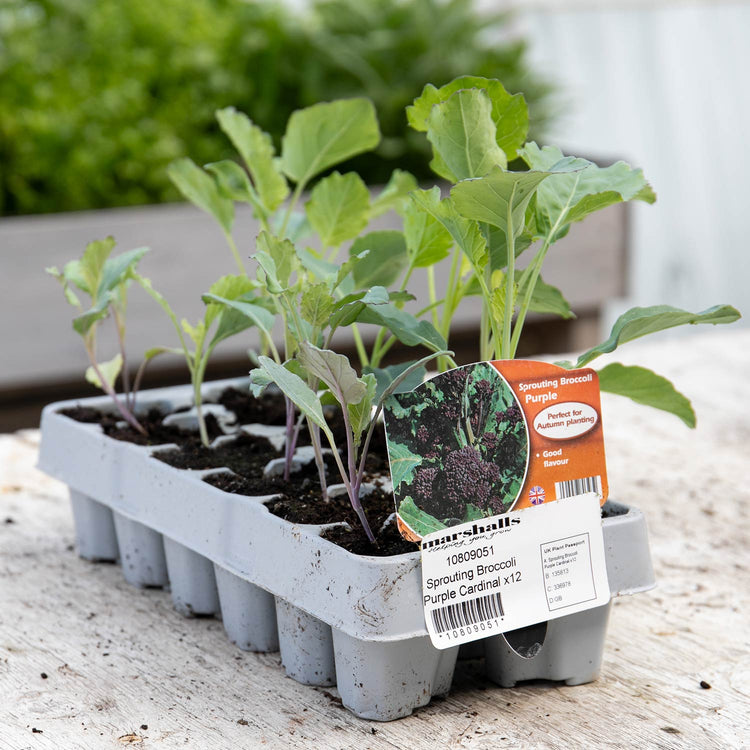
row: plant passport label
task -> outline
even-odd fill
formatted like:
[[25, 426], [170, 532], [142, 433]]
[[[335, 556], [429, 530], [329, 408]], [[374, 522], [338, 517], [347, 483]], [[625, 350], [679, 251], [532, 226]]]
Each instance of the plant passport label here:
[[604, 605], [610, 598], [606, 566], [599, 498], [595, 492], [462, 524], [426, 535], [422, 540], [422, 591], [426, 626], [433, 645], [442, 649]]
[[441, 373], [408, 392], [394, 395], [386, 402], [384, 416], [398, 526], [403, 536], [413, 541], [446, 528], [591, 492], [603, 503], [608, 495], [598, 376], [592, 368], [570, 370], [548, 363], [525, 360], [480, 362]]

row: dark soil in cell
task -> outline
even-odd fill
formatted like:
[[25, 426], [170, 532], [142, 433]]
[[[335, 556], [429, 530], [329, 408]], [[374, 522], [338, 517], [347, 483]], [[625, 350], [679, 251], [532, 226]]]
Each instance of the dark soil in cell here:
[[[312, 462], [291, 475], [289, 481], [284, 481], [283, 476], [263, 477], [262, 470], [265, 463], [256, 471], [244, 472], [233, 469], [240, 476], [223, 473], [211, 474], [202, 480], [229, 493], [252, 496], [279, 495], [281, 500], [291, 506], [304, 505], [312, 494], [319, 499], [320, 495], [320, 487], [316, 465]], [[334, 461], [331, 456], [326, 456], [327, 476], [332, 477], [338, 476]], [[317, 521], [295, 521], [307, 523], [317, 523]], [[279, 457], [275, 453], [271, 458]]]
[[269, 425], [285, 425], [286, 414], [284, 397], [278, 393], [264, 393], [258, 398], [254, 397], [249, 391], [245, 392], [232, 387], [224, 389], [217, 402], [236, 415], [239, 424], [261, 423]]
[[[161, 445], [171, 443], [188, 446], [200, 442], [197, 433], [172, 426], [165, 426], [162, 421], [166, 415], [155, 408], [138, 416], [139, 422], [144, 428], [148, 434], [144, 435], [125, 423], [119, 414], [79, 406], [61, 410], [61, 414], [77, 421], [89, 423], [99, 423], [104, 433], [114, 439], [141, 445]], [[223, 433], [213, 415], [207, 415], [206, 424], [209, 438], [212, 439]]]
[[153, 457], [177, 468], [199, 470], [226, 467], [243, 476], [249, 477], [262, 476], [263, 469], [268, 462], [279, 455], [266, 438], [246, 435], [242, 432], [231, 440], [213, 448], [206, 448], [197, 440], [178, 449], [165, 450], [154, 453]]

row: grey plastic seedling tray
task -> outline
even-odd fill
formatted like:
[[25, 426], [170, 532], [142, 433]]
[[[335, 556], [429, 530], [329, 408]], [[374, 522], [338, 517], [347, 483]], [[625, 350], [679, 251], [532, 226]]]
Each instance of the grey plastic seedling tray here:
[[[184, 614], [221, 615], [228, 637], [242, 649], [264, 651], [279, 650], [287, 674], [305, 685], [337, 685], [343, 704], [359, 717], [384, 721], [402, 717], [449, 690], [459, 649], [435, 650], [427, 635], [421, 603], [421, 565], [419, 552], [384, 558], [354, 555], [319, 536], [325, 527], [293, 524], [271, 514], [263, 503], [270, 497], [250, 497], [227, 493], [201, 480], [217, 470], [191, 471], [176, 469], [150, 455], [160, 447], [143, 447], [105, 437], [99, 425], [76, 422], [58, 412], [76, 404], [110, 411], [107, 397], [52, 403], [43, 412], [39, 468], [69, 485], [75, 523], [78, 554], [89, 560], [119, 560], [127, 580], [135, 586], [170, 586], [175, 607]], [[609, 609], [609, 605], [553, 620], [544, 626], [484, 639], [465, 651], [484, 655], [488, 677], [504, 687], [529, 679], [551, 679], [576, 684], [594, 680], [599, 673]], [[609, 502], [603, 526], [609, 584], [613, 596], [644, 591], [654, 586], [645, 521], [639, 510]], [[146, 391], [139, 395], [139, 409], [169, 411], [190, 405], [191, 391], [187, 386]], [[210, 400], [228, 386], [244, 386], [246, 381], [231, 380], [206, 384], [203, 397]]]

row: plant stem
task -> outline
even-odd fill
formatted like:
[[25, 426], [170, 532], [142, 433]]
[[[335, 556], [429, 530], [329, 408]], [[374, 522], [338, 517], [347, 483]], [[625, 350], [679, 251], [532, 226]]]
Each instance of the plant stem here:
[[285, 481], [289, 481], [291, 473], [291, 468], [295, 447], [293, 443], [294, 430], [295, 420], [294, 405], [290, 398], [286, 395], [284, 396], [286, 411], [286, 429], [285, 452], [285, 460], [283, 477]]
[[351, 326], [352, 333], [356, 348], [360, 361], [360, 367], [367, 367], [370, 363], [359, 329], [356, 323], [352, 323]]
[[240, 275], [245, 275], [246, 273], [243, 262], [237, 247], [232, 236], [230, 232], [225, 232], [225, 237], [233, 256], [239, 270]]
[[[512, 212], [516, 188], [514, 184], [507, 206], [506, 227], [507, 266], [505, 292], [505, 305], [503, 321], [503, 333], [501, 355], [502, 359], [512, 359], [511, 348], [511, 327], [514, 311], [515, 255], [515, 233]], [[497, 342], [495, 342], [495, 350], [497, 350]]]
[[516, 321], [514, 326], [513, 335], [511, 341], [511, 349], [510, 358], [515, 357], [516, 352], [527, 313], [532, 299], [535, 286], [539, 277], [544, 260], [551, 243], [548, 236], [530, 264], [529, 277]]
[[130, 379], [124, 342], [124, 325], [120, 315], [115, 305], [109, 305], [112, 310], [118, 339], [118, 344], [122, 361], [121, 374], [123, 391], [127, 408], [132, 411], [134, 404], [131, 393]]
[[131, 412], [121, 403], [111, 385], [104, 377], [98, 365], [94, 352], [90, 349], [89, 345], [85, 343], [86, 349], [92, 368], [99, 379], [102, 389], [113, 401], [116, 408], [126, 422], [132, 426], [135, 430], [144, 435], [148, 435], [146, 431]]
[[[320, 429], [308, 416], [307, 419], [308, 429], [310, 437], [314, 452], [316, 466], [318, 470], [319, 479], [323, 501], [328, 503], [328, 494], [325, 467], [321, 448]], [[335, 447], [333, 452], [336, 453]]]
[[196, 357], [197, 365], [194, 371], [193, 380], [194, 403], [198, 422], [200, 438], [202, 443], [205, 447], [209, 447], [210, 443], [202, 408], [202, 395], [201, 388], [208, 360], [208, 356], [203, 356], [200, 350], [203, 345], [201, 340], [201, 348], [196, 347]]
[[284, 216], [284, 219], [279, 232], [279, 236], [282, 240], [286, 235], [287, 228], [294, 208], [300, 197], [305, 185], [304, 181], [297, 184], [291, 198]]

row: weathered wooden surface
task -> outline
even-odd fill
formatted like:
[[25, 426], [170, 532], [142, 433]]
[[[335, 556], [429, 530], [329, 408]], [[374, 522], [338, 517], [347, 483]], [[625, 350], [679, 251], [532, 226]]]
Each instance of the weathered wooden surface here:
[[665, 343], [629, 345], [618, 359], [656, 368], [692, 397], [699, 419], [699, 430], [689, 432], [676, 419], [607, 395], [603, 397], [610, 483], [613, 495], [646, 511], [659, 587], [651, 593], [615, 600], [602, 675], [597, 683], [576, 687], [537, 683], [511, 690], [498, 689], [481, 678], [477, 662], [460, 663], [451, 695], [398, 722], [379, 724], [356, 719], [338, 704], [335, 690], [303, 687], [284, 676], [277, 654], [259, 655], [238, 652], [224, 639], [219, 620], [183, 619], [173, 611], [167, 593], [129, 588], [116, 566], [88, 564], [74, 556], [72, 525], [64, 487], [34, 471], [37, 432], [0, 437], [0, 749], [32, 748], [189, 747], [462, 748], [750, 748], [750, 555], [750, 496], [746, 479], [750, 456], [750, 411], [747, 407], [750, 331], [717, 330]]

